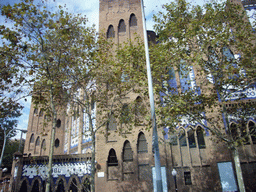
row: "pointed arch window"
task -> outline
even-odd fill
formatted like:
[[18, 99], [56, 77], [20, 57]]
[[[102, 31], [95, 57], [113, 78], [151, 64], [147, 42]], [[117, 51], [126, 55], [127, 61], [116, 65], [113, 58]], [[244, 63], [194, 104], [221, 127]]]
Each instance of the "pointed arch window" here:
[[34, 115], [37, 115], [38, 113], [38, 109], [36, 107], [34, 110]]
[[55, 147], [58, 148], [60, 143], [59, 139], [57, 138], [55, 141]]
[[110, 149], [108, 157], [107, 165], [110, 166], [118, 166], [118, 160], [117, 159], [115, 150], [113, 148], [111, 149]]
[[47, 150], [46, 149], [46, 142], [44, 138], [41, 145], [42, 152], [43, 151]]
[[40, 137], [38, 136], [36, 140], [36, 146], [40, 146]]
[[113, 131], [117, 130], [117, 123], [116, 122], [113, 114], [111, 114], [110, 117], [108, 124], [107, 122], [107, 127], [108, 131]]
[[180, 145], [181, 147], [186, 146], [187, 146], [186, 136], [185, 131], [184, 129], [181, 129], [179, 135], [179, 139]]
[[133, 161], [133, 155], [131, 146], [129, 141], [125, 141], [123, 149], [123, 161], [125, 162], [129, 161]]
[[144, 108], [143, 104], [142, 99], [139, 95], [136, 99], [135, 104], [135, 122], [136, 124], [140, 124], [142, 121], [143, 114], [145, 109]]
[[39, 117], [43, 117], [43, 110], [41, 109], [39, 113]]
[[30, 138], [30, 143], [34, 143], [34, 134], [32, 134]]
[[245, 123], [243, 123], [243, 122], [239, 124], [240, 128], [240, 134], [243, 140], [245, 145], [246, 145], [250, 144], [247, 130]]
[[142, 133], [139, 133], [138, 140], [138, 153], [147, 153], [148, 151], [147, 143], [144, 133], [140, 132]]
[[131, 14], [129, 22], [130, 27], [134, 27], [137, 26], [137, 19], [135, 15], [136, 14]]
[[118, 33], [125, 32], [126, 32], [126, 27], [125, 23], [123, 19], [122, 18], [119, 22], [118, 29]]
[[202, 128], [200, 127], [198, 127], [196, 131], [198, 144], [199, 148], [199, 149], [207, 147], [205, 145], [204, 135], [204, 132]]
[[196, 146], [195, 138], [194, 134], [194, 130], [191, 128], [190, 128], [187, 133], [188, 135], [189, 148], [195, 148]]
[[249, 123], [249, 131], [251, 138], [253, 144], [256, 144], [256, 129], [255, 131], [256, 127], [255, 129], [255, 123], [251, 121]]
[[107, 38], [114, 38], [115, 36], [114, 28], [113, 25], [110, 25], [108, 28], [107, 34]]

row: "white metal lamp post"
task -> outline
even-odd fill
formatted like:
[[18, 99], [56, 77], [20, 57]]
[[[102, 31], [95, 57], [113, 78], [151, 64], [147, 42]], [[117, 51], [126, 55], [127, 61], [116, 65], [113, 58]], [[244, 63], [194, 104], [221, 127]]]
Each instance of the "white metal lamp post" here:
[[178, 191], [177, 186], [176, 178], [177, 172], [174, 168], [172, 171], [172, 175], [174, 179], [175, 185], [175, 191], [177, 192]]

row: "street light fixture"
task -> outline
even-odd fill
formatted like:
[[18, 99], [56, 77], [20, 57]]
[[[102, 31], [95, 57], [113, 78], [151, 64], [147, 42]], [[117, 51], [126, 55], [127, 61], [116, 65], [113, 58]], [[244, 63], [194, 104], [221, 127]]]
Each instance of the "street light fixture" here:
[[175, 191], [177, 192], [178, 191], [177, 186], [176, 178], [177, 172], [174, 168], [172, 171], [172, 175], [174, 179], [175, 185]]

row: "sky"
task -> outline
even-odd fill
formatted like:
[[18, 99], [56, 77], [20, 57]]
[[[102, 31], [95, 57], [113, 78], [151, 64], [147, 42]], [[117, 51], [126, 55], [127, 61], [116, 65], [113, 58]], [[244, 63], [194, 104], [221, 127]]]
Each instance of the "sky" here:
[[[45, 0], [45, 3], [50, 6], [57, 6], [61, 5], [62, 6], [66, 5], [68, 11], [75, 14], [80, 13], [87, 16], [89, 23], [88, 23], [91, 27], [94, 23], [96, 26], [97, 31], [98, 29], [99, 15], [99, 0], [77, 0], [73, 1], [69, 0]], [[153, 26], [154, 24], [153, 19], [153, 15], [158, 13], [159, 11], [163, 10], [161, 6], [173, 0], [144, 0], [145, 13], [147, 30], [153, 30]], [[31, 102], [31, 98], [27, 98], [27, 103], [23, 100], [20, 102], [24, 105], [23, 114], [18, 120], [18, 129], [27, 129], [27, 127], [29, 116], [30, 106]], [[21, 1], [17, 0], [0, 0], [0, 5], [6, 5], [8, 4], [12, 5]], [[206, 0], [189, 0], [194, 4], [198, 4], [202, 5], [205, 1]], [[0, 25], [3, 24], [10, 26], [12, 25], [9, 23], [5, 23], [4, 19], [1, 15], [0, 18]], [[20, 131], [17, 131], [17, 134], [15, 138], [20, 138]], [[22, 138], [25, 138], [24, 134]], [[156, 4], [157, 1], [157, 6]]]

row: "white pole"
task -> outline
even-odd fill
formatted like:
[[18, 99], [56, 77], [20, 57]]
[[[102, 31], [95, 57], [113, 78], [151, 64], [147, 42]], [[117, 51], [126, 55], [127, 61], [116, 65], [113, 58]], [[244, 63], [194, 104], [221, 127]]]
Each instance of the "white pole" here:
[[163, 190], [162, 184], [161, 169], [160, 156], [159, 151], [158, 138], [157, 129], [155, 112], [154, 99], [153, 89], [151, 72], [150, 63], [149, 53], [148, 46], [148, 40], [146, 28], [145, 16], [144, 9], [144, 5], [143, 0], [141, 0], [142, 18], [143, 25], [144, 41], [145, 48], [146, 62], [147, 69], [148, 85], [150, 102], [151, 110], [151, 115], [153, 130], [153, 141], [152, 145], [154, 153], [155, 164], [156, 180], [156, 186], [157, 192], [162, 192]]

